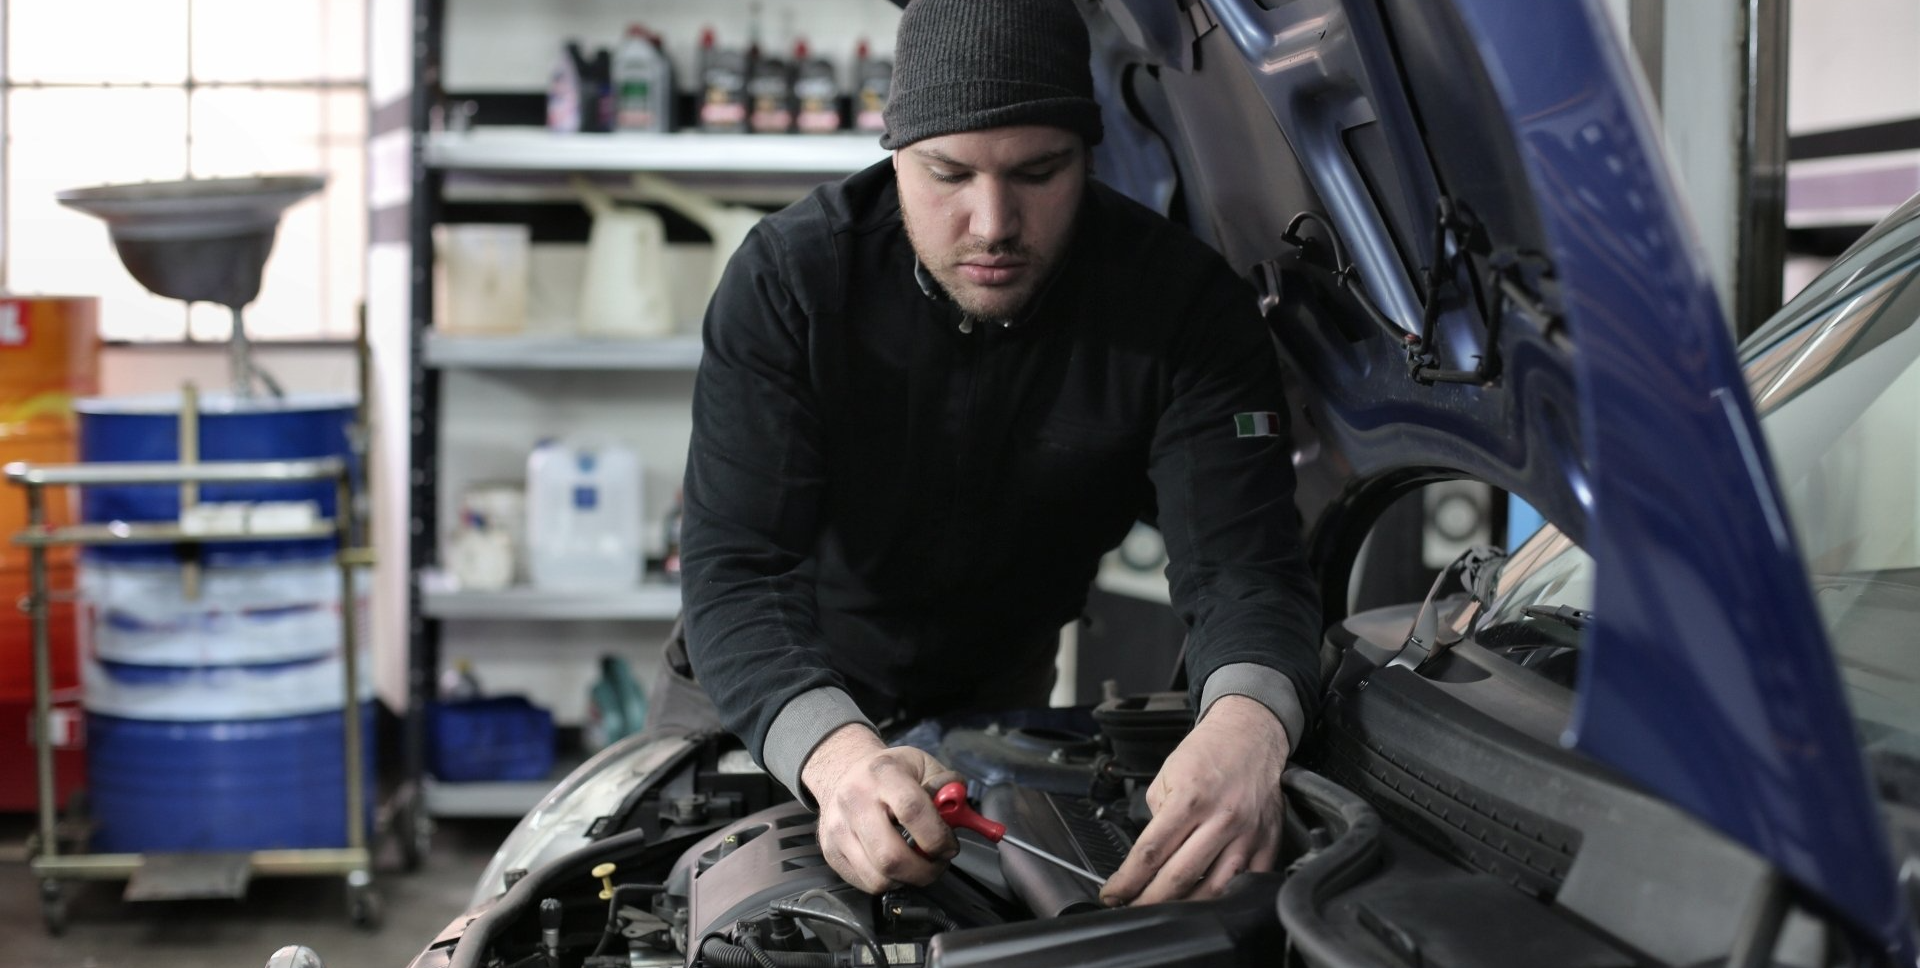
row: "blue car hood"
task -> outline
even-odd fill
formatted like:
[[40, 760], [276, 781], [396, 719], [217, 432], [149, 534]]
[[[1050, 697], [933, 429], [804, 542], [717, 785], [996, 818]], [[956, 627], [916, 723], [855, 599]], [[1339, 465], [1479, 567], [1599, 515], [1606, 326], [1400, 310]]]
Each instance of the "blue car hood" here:
[[1566, 742], [1750, 847], [1882, 945], [1911, 959], [1910, 933], [1852, 724], [1721, 310], [1662, 152], [1641, 84], [1598, 3], [1516, 0], [1251, 0], [1108, 0], [1081, 3], [1095, 38], [1095, 71], [1109, 133], [1095, 161], [1101, 178], [1184, 221], [1254, 280], [1290, 369], [1302, 509], [1332, 607], [1344, 606], [1344, 566], [1377, 510], [1412, 483], [1445, 477], [1474, 477], [1524, 497], [1597, 559], [1596, 626], [1588, 633], [1576, 711]]

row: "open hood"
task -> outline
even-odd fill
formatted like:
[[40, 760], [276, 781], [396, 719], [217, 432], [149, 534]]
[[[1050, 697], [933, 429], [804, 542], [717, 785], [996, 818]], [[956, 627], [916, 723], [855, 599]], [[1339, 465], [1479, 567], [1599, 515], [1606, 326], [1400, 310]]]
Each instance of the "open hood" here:
[[1109, 131], [1096, 163], [1104, 180], [1185, 222], [1253, 280], [1288, 363], [1308, 546], [1336, 608], [1344, 603], [1345, 569], [1375, 513], [1410, 484], [1446, 477], [1473, 477], [1524, 497], [1597, 559], [1596, 626], [1586, 639], [1576, 715], [1564, 741], [1744, 843], [1893, 950], [1908, 951], [1906, 923], [1853, 728], [1720, 309], [1658, 142], [1641, 85], [1597, 2], [1550, 4], [1503, 0], [1080, 0], [1095, 39], [1095, 71]]

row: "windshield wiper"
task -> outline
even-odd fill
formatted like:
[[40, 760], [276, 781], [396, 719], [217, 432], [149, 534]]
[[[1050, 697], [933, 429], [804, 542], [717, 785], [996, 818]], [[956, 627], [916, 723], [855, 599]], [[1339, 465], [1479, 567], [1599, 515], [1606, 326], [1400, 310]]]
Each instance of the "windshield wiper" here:
[[[1443, 654], [1465, 637], [1479, 608], [1490, 602], [1497, 574], [1508, 556], [1497, 548], [1473, 545], [1440, 572], [1416, 616], [1413, 627], [1400, 649], [1388, 664], [1418, 670]], [[1468, 593], [1468, 601], [1452, 618], [1453, 628], [1443, 628], [1440, 613], [1440, 593], [1450, 580], [1457, 577]]]
[[1593, 614], [1589, 611], [1578, 609], [1568, 605], [1550, 606], [1533, 605], [1524, 607], [1522, 611], [1523, 615], [1533, 618], [1556, 622], [1577, 631], [1585, 631], [1593, 623]]

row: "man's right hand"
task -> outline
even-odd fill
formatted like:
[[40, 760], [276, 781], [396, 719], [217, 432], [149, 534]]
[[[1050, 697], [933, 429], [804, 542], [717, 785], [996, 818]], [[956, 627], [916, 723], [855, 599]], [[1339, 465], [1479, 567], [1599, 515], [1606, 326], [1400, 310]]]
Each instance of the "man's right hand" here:
[[[939, 817], [930, 792], [960, 777], [923, 752], [907, 747], [889, 748], [864, 724], [851, 723], [837, 729], [815, 748], [802, 769], [802, 780], [819, 804], [818, 836], [827, 863], [849, 883], [873, 895], [906, 884], [928, 886], [945, 869], [945, 862], [958, 853], [959, 844], [950, 827]], [[926, 856], [919, 855], [900, 833], [903, 826]]]

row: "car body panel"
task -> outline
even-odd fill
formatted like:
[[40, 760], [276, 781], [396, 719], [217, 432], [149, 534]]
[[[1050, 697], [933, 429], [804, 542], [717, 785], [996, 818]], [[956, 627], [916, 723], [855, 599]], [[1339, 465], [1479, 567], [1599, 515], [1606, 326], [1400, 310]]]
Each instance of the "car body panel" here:
[[1642, 101], [1628, 99], [1639, 87], [1595, 4], [1543, 41], [1538, 7], [1501, 0], [1462, 0], [1459, 11], [1475, 33], [1523, 152], [1549, 234], [1573, 333], [1593, 510], [1585, 545], [1597, 562], [1596, 615], [1568, 741], [1754, 849], [1911, 961], [1912, 938], [1849, 713], [1724, 320]]
[[[1472, 476], [1522, 496], [1590, 551], [1598, 563], [1597, 622], [1582, 657], [1582, 688], [1565, 741], [1750, 847], [1890, 951], [1910, 961], [1914, 944], [1847, 709], [1721, 310], [1664, 157], [1642, 86], [1597, 2], [1541, 5], [1520, 0], [1207, 0], [1189, 11], [1185, 44], [1169, 45], [1164, 14], [1173, 2], [1109, 0], [1082, 9], [1160, 64], [1156, 80], [1177, 130], [1166, 138], [1196, 230], [1250, 276], [1290, 248], [1278, 231], [1288, 209], [1317, 211], [1336, 225], [1365, 294], [1394, 327], [1418, 332], [1423, 304], [1435, 301], [1440, 362], [1464, 370], [1491, 347], [1503, 365], [1491, 384], [1415, 382], [1390, 330], [1331, 319], [1351, 304], [1273, 317], [1294, 384], [1302, 502], [1316, 563], [1342, 562], [1336, 549], [1355, 546], [1374, 490], [1441, 476]], [[1423, 289], [1442, 195], [1471, 208], [1488, 255], [1435, 287]], [[1502, 311], [1461, 277], [1504, 259], [1541, 312]], [[1264, 108], [1285, 143], [1257, 131], [1255, 108]]]

